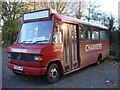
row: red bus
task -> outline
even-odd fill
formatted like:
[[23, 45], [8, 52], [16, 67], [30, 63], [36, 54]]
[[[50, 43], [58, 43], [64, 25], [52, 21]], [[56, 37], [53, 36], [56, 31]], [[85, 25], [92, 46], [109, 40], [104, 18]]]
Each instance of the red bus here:
[[107, 28], [103, 26], [100, 26], [86, 22], [59, 14], [53, 10], [51, 9], [43, 9], [45, 10], [40, 10], [32, 12], [28, 12], [23, 14], [23, 19], [20, 31], [17, 39], [15, 43], [8, 48], [8, 61], [7, 65], [9, 69], [13, 71], [16, 74], [37, 75], [46, 75], [46, 78], [49, 83], [53, 83], [57, 81], [58, 81], [59, 77], [80, 69], [91, 64], [96, 63], [98, 64], [105, 58], [109, 55], [109, 32]]

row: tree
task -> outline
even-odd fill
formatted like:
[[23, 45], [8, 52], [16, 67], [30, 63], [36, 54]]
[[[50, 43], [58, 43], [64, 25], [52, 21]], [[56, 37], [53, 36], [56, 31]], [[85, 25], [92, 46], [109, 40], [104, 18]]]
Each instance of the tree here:
[[1, 12], [2, 18], [4, 22], [4, 25], [2, 27], [2, 37], [3, 45], [8, 46], [6, 45], [11, 45], [16, 39], [18, 31], [20, 27], [22, 12], [28, 11], [28, 8], [24, 6], [26, 6], [26, 3], [20, 2], [13, 1], [15, 2], [8, 1], [10, 2], [0, 2], [2, 6], [1, 8]]
[[41, 9], [50, 8], [54, 9], [60, 14], [66, 15], [67, 10], [66, 12], [66, 10], [68, 5], [68, 2], [52, 2], [52, 0], [49, 2], [45, 2], [45, 1], [37, 3], [37, 4], [40, 10]]
[[81, 19], [83, 15], [84, 7], [84, 2], [82, 1], [75, 1], [77, 2], [72, 2], [70, 6], [71, 7], [70, 10], [71, 10], [70, 14], [73, 13], [72, 16], [78, 18], [76, 19]]
[[71, 2], [60, 2], [60, 0], [56, 1], [58, 2], [52, 2], [54, 1], [50, 0], [50, 2], [44, 2], [46, 1], [37, 3], [35, 4], [38, 5], [39, 9], [51, 8], [56, 10], [59, 14], [65, 15], [78, 18], [79, 19], [81, 19], [82, 15], [82, 6], [83, 6], [82, 2], [77, 1]]
[[104, 13], [103, 12], [102, 19], [101, 20], [103, 25], [107, 27], [108, 27], [109, 31], [111, 32], [115, 30], [115, 28], [116, 18], [112, 15], [108, 15]]
[[119, 61], [120, 57], [120, 51], [119, 53], [120, 49], [120, 39], [119, 41], [120, 36], [119, 25], [116, 23], [118, 23], [115, 17], [116, 16], [110, 15], [112, 14], [108, 15], [104, 13], [103, 13], [102, 17], [102, 21], [101, 19], [103, 25], [107, 27], [108, 27], [110, 33], [109, 37], [110, 35], [110, 54], [113, 58], [114, 59], [118, 59]]
[[80, 1], [78, 4], [78, 9], [76, 13], [75, 13], [77, 18], [80, 19], [81, 19], [82, 15], [82, 8], [81, 10], [82, 6], [82, 3]]
[[[92, 21], [96, 22], [94, 21], [99, 21], [99, 16], [101, 16], [101, 11], [99, 9], [100, 5], [95, 2], [97, 1], [93, 2], [89, 1], [89, 3], [87, 5], [87, 13], [89, 14], [84, 15], [85, 19], [87, 19], [88, 22]], [[85, 13], [86, 13], [86, 12], [85, 11]]]

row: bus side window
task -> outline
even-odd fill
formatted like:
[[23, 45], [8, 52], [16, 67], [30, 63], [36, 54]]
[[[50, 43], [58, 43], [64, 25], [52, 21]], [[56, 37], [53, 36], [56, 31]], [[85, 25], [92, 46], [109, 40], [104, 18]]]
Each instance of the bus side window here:
[[99, 40], [99, 29], [97, 28], [93, 28], [92, 31], [92, 40]]
[[54, 29], [53, 42], [54, 44], [58, 44], [62, 43], [62, 33], [60, 27], [60, 23], [56, 22], [55, 23]]
[[100, 40], [104, 40], [102, 41], [107, 40], [108, 40], [108, 34], [107, 30], [101, 30], [100, 33]]
[[91, 38], [90, 35], [91, 37], [90, 32], [90, 27], [86, 25], [80, 25], [80, 39], [83, 41], [92, 39]]

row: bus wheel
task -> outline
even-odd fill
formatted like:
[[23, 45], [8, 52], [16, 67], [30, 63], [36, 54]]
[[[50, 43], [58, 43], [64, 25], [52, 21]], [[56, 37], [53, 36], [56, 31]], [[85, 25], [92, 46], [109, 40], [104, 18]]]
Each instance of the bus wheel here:
[[48, 83], [52, 83], [57, 82], [60, 76], [60, 74], [59, 69], [57, 64], [51, 64], [48, 69], [46, 75], [46, 76]]
[[99, 54], [97, 61], [97, 65], [99, 65], [101, 61], [101, 56]]
[[101, 61], [101, 57], [102, 58], [99, 54], [97, 61], [97, 65], [99, 65]]

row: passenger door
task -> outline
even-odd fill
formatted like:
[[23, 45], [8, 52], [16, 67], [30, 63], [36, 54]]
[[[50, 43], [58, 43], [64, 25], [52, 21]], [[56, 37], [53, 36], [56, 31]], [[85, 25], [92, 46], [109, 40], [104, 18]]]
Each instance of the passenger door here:
[[64, 43], [63, 42], [64, 46], [64, 59], [65, 71], [69, 71], [78, 67], [79, 63], [79, 57], [78, 59], [79, 55], [78, 42], [77, 43], [78, 39], [77, 35], [78, 37], [77, 32], [77, 25], [69, 24], [65, 24], [66, 26], [66, 28], [63, 28], [63, 32], [64, 40], [63, 39]]

